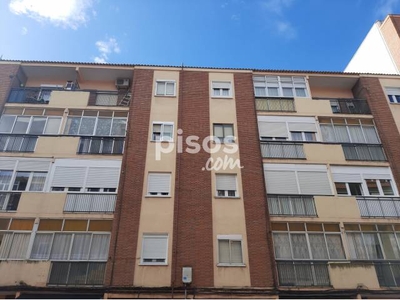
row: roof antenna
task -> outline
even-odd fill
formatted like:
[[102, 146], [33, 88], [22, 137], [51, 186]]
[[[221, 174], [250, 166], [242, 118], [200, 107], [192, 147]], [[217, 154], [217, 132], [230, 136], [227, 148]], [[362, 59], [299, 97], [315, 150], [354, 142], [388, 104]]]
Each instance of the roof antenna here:
[[3, 60], [3, 53], [0, 57], [0, 60]]
[[181, 65], [181, 69], [185, 68], [184, 67], [184, 63], [182, 61]]

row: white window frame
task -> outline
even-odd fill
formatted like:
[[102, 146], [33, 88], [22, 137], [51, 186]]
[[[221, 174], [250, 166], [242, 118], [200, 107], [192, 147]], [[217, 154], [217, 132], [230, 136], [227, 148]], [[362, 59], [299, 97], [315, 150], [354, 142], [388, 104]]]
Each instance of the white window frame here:
[[[362, 182], [334, 182], [336, 195], [340, 197], [347, 196], [357, 197], [358, 196], [364, 196], [366, 195], [364, 190]], [[352, 183], [358, 184], [360, 185], [361, 195], [353, 195], [351, 194], [350, 185], [348, 185]], [[340, 194], [337, 192], [336, 183], [346, 184], [345, 185], [346, 188], [347, 194]]]
[[[217, 173], [219, 174], [215, 174], [216, 192], [215, 196], [218, 198], [239, 198], [238, 185], [238, 177], [236, 173], [235, 174], [231, 174]], [[228, 192], [233, 190], [218, 190], [217, 187], [217, 179], [219, 175], [227, 175], [234, 176], [235, 182], [235, 188], [234, 192], [235, 194], [234, 196], [230, 196]], [[224, 195], [219, 195], [218, 192], [220, 191], [224, 191]]]
[[[245, 263], [244, 253], [243, 248], [243, 242], [242, 235], [217, 235], [217, 253], [218, 261], [217, 266], [220, 267], [242, 267], [246, 266]], [[219, 251], [219, 241], [224, 241], [228, 240], [229, 242], [229, 249], [231, 253], [231, 242], [240, 242], [241, 244], [241, 250], [242, 262], [240, 263], [223, 263], [219, 262], [219, 256], [220, 258]]]
[[[48, 175], [49, 175], [47, 171], [22, 171], [16, 170], [13, 174], [10, 186], [12, 192], [23, 192], [38, 193], [43, 192], [45, 191], [46, 183], [49, 177]], [[32, 191], [30, 190], [34, 173], [41, 173], [46, 174], [46, 177], [42, 190], [38, 191]], [[19, 172], [30, 173], [29, 176], [26, 188], [24, 189], [26, 190], [13, 190], [12, 187], [14, 186], [17, 175]]]
[[[155, 85], [155, 90], [154, 95], [156, 96], [171, 97], [175, 97], [176, 95], [176, 81], [174, 80], [169, 80], [157, 79]], [[172, 94], [167, 94], [167, 85], [168, 83], [172, 83], [174, 86], [174, 93]], [[158, 85], [160, 84], [164, 84], [164, 93], [162, 93], [158, 94]]]
[[[60, 129], [62, 124], [62, 118], [61, 116], [57, 116], [37, 115], [33, 116], [29, 115], [20, 115], [8, 114], [4, 114], [0, 117], [2, 118], [4, 116], [11, 117], [15, 117], [14, 121], [9, 132], [0, 132], [2, 134], [6, 134], [17, 135], [21, 134], [21, 135], [25, 134], [34, 135], [53, 135], [53, 134], [57, 135], [60, 133]], [[43, 132], [38, 134], [34, 133], [35, 134], [28, 133], [31, 129], [33, 122], [34, 117], [35, 118], [46, 118], [45, 124], [43, 128]], [[17, 122], [18, 117], [21, 117], [30, 118], [27, 128], [25, 132], [26, 133], [13, 133], [14, 128]], [[57, 133], [45, 133], [48, 123], [49, 119], [59, 119], [60, 121]]]
[[[165, 234], [161, 233], [157, 234], [144, 233], [142, 237], [141, 254], [140, 261], [140, 265], [151, 266], [164, 265], [168, 265], [168, 259], [169, 239], [169, 234]], [[165, 261], [163, 262], [144, 262], [145, 257], [144, 256], [144, 241], [147, 237], [149, 239], [153, 238], [160, 239], [164, 239], [166, 240], [166, 244]]]
[[[156, 121], [152, 123], [152, 130], [151, 137], [151, 141], [156, 142], [173, 142], [174, 140], [174, 123], [172, 122], [162, 122]], [[158, 140], [154, 139], [154, 125], [159, 125], [161, 126], [160, 133], [160, 139]], [[165, 133], [164, 129], [165, 125], [173, 126], [172, 127], [172, 134], [171, 138], [163, 134]]]
[[[211, 84], [211, 97], [214, 98], [232, 98], [232, 82], [230, 81], [219, 80], [215, 81], [212, 81]], [[221, 83], [225, 83], [224, 84], [228, 83], [229, 84], [228, 93], [226, 96], [222, 94], [223, 90], [225, 90], [225, 88], [216, 88], [213, 86]], [[219, 91], [219, 95], [215, 95], [214, 91]]]
[[[310, 97], [310, 95], [308, 83], [308, 78], [305, 76], [300, 76], [280, 75], [276, 76], [272, 75], [254, 75], [253, 77], [254, 93], [256, 97], [261, 97], [282, 98], [306, 98]], [[284, 96], [283, 92], [283, 88], [290, 88], [287, 86], [283, 87], [282, 81], [281, 79], [282, 77], [287, 78], [285, 77], [290, 77], [292, 81], [292, 85], [291, 87], [293, 95], [294, 96], [288, 97], [289, 96]], [[273, 86], [273, 87], [278, 89], [278, 95], [269, 95], [268, 92], [268, 88], [267, 77], [275, 77], [277, 80], [277, 87]], [[255, 81], [254, 78], [264, 78], [263, 82], [265, 86], [265, 96], [260, 96], [256, 94], [256, 84], [254, 84]], [[305, 88], [304, 86], [305, 96], [297, 96], [296, 93], [296, 88], [302, 88], [303, 90], [303, 87], [296, 87], [295, 80], [295, 78], [303, 78], [304, 80]], [[259, 83], [262, 80], [258, 80]], [[262, 86], [258, 86], [259, 89]]]
[[[168, 198], [171, 197], [171, 193], [172, 177], [172, 173], [170, 172], [149, 172], [147, 176], [147, 192], [146, 197], [164, 198]], [[167, 195], [165, 195], [161, 194], [166, 192], [157, 192], [157, 194], [155, 195], [149, 193], [152, 193], [148, 190], [150, 190], [150, 179], [151, 175], [169, 175], [169, 190]]]
[[390, 104], [399, 104], [400, 102], [400, 87], [385, 87], [385, 92], [388, 98]]
[[[234, 143], [236, 139], [235, 132], [235, 128], [233, 123], [213, 123], [213, 141], [216, 143], [222, 144], [229, 143]], [[223, 134], [224, 134], [223, 139], [215, 135], [215, 126], [222, 126]], [[233, 136], [225, 135], [225, 127], [226, 127], [228, 126], [232, 127]], [[227, 138], [230, 137], [229, 139]]]

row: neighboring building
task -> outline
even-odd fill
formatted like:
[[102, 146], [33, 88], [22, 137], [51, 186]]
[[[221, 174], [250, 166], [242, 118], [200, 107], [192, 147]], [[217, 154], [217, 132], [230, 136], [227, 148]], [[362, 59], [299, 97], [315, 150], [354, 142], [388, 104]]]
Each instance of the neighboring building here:
[[[400, 277], [400, 113], [395, 102], [400, 101], [400, 76], [331, 72], [232, 69], [21, 61], [0, 61], [0, 101], [2, 109], [0, 121], [0, 184], [2, 205], [0, 215], [0, 294], [6, 297], [56, 297], [60, 296], [121, 298], [194, 297], [199, 298], [240, 297], [288, 298], [339, 297], [400, 297]], [[218, 169], [226, 158], [231, 160], [226, 168]]]
[[383, 22], [377, 21], [372, 27], [347, 66], [344, 72], [378, 73], [383, 74], [400, 74], [400, 15], [388, 15]]

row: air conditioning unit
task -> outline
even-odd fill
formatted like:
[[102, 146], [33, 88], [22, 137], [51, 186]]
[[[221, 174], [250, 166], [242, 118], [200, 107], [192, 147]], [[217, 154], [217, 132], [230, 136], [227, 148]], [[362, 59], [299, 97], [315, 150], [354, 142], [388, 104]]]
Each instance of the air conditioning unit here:
[[76, 86], [75, 82], [73, 81], [67, 81], [64, 88], [66, 90], [75, 90]]
[[115, 81], [115, 85], [118, 87], [129, 87], [129, 82], [130, 82], [129, 78], [120, 78], [122, 79], [118, 79]]

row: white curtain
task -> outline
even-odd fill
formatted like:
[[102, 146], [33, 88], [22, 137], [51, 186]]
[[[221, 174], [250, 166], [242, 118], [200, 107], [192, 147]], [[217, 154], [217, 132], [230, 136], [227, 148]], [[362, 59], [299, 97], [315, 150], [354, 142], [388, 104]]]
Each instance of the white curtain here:
[[34, 172], [32, 178], [31, 184], [29, 190], [32, 191], [43, 191], [47, 175], [47, 171], [46, 173], [42, 172]]
[[110, 236], [109, 234], [93, 234], [91, 247], [90, 251], [89, 260], [102, 260], [106, 261], [108, 257], [109, 248]]
[[328, 124], [322, 124], [320, 125], [322, 137], [324, 142], [336, 142], [335, 134], [332, 125]]
[[275, 257], [278, 259], [292, 259], [291, 249], [290, 248], [289, 237], [288, 233], [273, 233], [273, 237], [275, 253]]
[[377, 234], [375, 233], [363, 233], [365, 243], [366, 247], [369, 257], [369, 259], [381, 259], [383, 258], [382, 251], [378, 238]]
[[49, 233], [37, 233], [35, 237], [34, 243], [32, 249], [30, 258], [32, 259], [43, 260], [47, 260], [49, 257], [52, 241], [53, 234]]
[[84, 233], [81, 234], [74, 234], [74, 236], [72, 248], [70, 258], [70, 260], [87, 260], [89, 255], [89, 251], [91, 239], [91, 234]]
[[309, 253], [305, 234], [290, 234], [291, 238], [293, 253], [293, 258], [298, 259], [309, 259], [310, 257]]
[[362, 237], [360, 233], [349, 232], [348, 234], [347, 232], [347, 240], [350, 252], [350, 255], [351, 259], [368, 259], [366, 251], [364, 246]]
[[328, 250], [330, 258], [331, 259], [345, 259], [345, 256], [340, 234], [326, 234], [326, 238]]
[[376, 126], [363, 126], [363, 129], [366, 140], [367, 143], [378, 144], [380, 143], [375, 127]]
[[56, 233], [54, 239], [50, 257], [53, 260], [68, 260], [70, 246], [72, 239], [72, 234], [58, 233]]
[[10, 250], [8, 257], [10, 259], [26, 259], [30, 236], [32, 234], [28, 233], [14, 233], [14, 234]]
[[0, 258], [3, 259], [7, 259], [12, 242], [13, 238], [13, 233], [5, 233], [1, 235], [0, 253]]
[[313, 259], [328, 259], [328, 255], [326, 247], [325, 239], [323, 234], [309, 234], [309, 240]]
[[348, 134], [347, 129], [345, 125], [335, 125], [336, 142], [339, 142], [350, 143], [350, 139]]
[[365, 143], [365, 140], [360, 126], [358, 125], [349, 125], [348, 127], [352, 143]]

